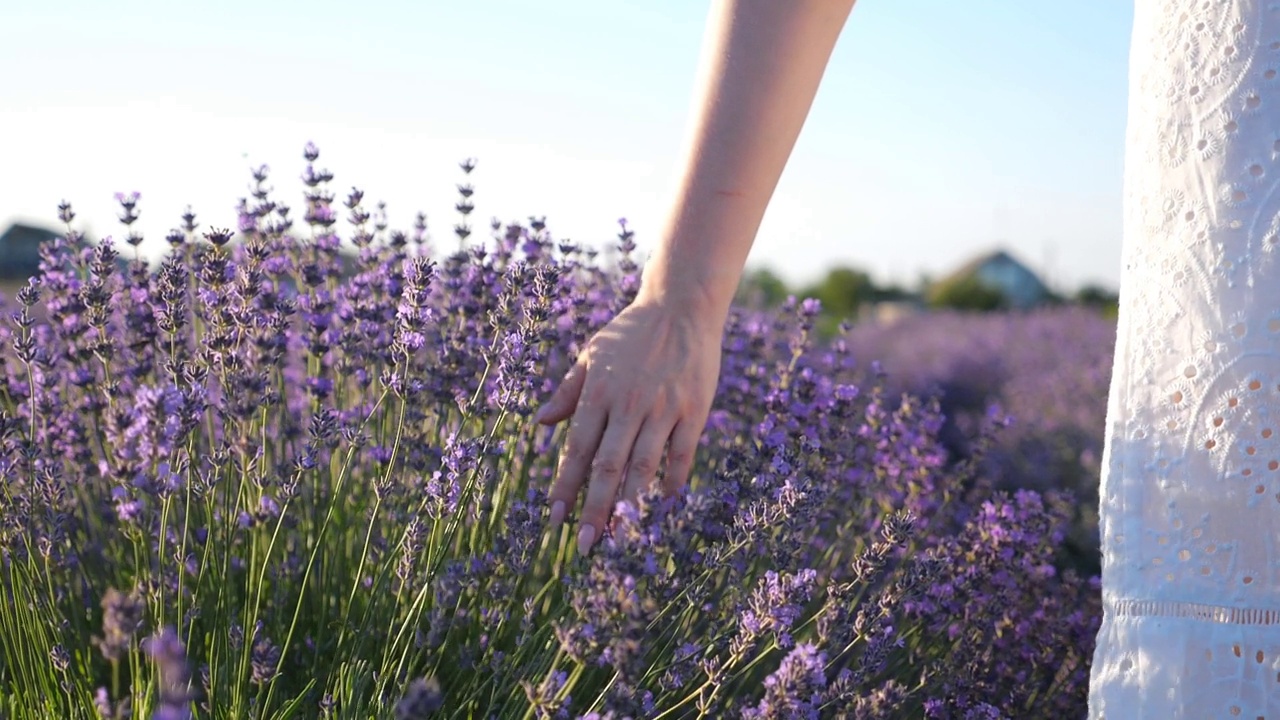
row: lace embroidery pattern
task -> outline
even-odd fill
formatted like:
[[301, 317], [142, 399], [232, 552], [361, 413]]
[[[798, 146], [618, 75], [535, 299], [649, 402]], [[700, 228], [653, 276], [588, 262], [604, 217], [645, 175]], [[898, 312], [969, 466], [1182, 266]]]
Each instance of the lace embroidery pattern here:
[[1091, 719], [1136, 720], [1182, 718], [1280, 718], [1280, 0], [1135, 0], [1125, 172], [1124, 244], [1120, 310], [1099, 498], [1103, 556], [1104, 620], [1094, 658], [1090, 690]]
[[1120, 597], [1182, 598], [1212, 605], [1266, 605], [1280, 589], [1280, 487], [1280, 3], [1275, 0], [1137, 0], [1126, 177], [1125, 264], [1101, 501], [1105, 584]]
[[1240, 608], [1189, 602], [1131, 599], [1109, 599], [1104, 601], [1104, 612], [1116, 617], [1176, 617], [1221, 624], [1280, 626], [1280, 608]]

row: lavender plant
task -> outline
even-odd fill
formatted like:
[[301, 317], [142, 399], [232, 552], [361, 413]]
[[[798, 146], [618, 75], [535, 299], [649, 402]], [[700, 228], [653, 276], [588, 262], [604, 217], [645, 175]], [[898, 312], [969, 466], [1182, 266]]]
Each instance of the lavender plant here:
[[[532, 423], [530, 414], [593, 333], [633, 299], [639, 279], [632, 231], [622, 222], [614, 261], [548, 233], [544, 219], [491, 227], [490, 241], [472, 241], [473, 186], [460, 184], [455, 252], [433, 249], [424, 215], [407, 231], [389, 230], [384, 206], [369, 208], [358, 188], [339, 199], [313, 145], [306, 146], [302, 221], [267, 188], [268, 168], [254, 169], [252, 191], [238, 206], [235, 230], [203, 227], [191, 210], [166, 238], [171, 251], [155, 269], [137, 257], [139, 195], [119, 196], [133, 257], [121, 259], [111, 239], [86, 243], [66, 202], [58, 209], [66, 233], [42, 249], [40, 273], [9, 303], [0, 356], [0, 718], [206, 718], [895, 718], [1046, 717], [1081, 713], [1098, 609], [1097, 586], [1054, 565], [1068, 514], [1054, 493], [998, 494], [981, 475], [978, 461], [948, 465], [937, 399], [888, 394], [878, 367], [855, 361], [844, 339], [818, 348], [809, 340], [818, 304], [792, 301], [775, 314], [735, 310], [725, 330], [721, 384], [690, 487], [678, 496], [619, 505], [613, 525], [590, 557], [577, 557], [570, 527], [548, 529], [545, 497], [562, 433]], [[981, 449], [1003, 423], [992, 414], [977, 433]], [[342, 251], [342, 214], [354, 254]]]
[[1101, 469], [1107, 395], [1115, 337], [1115, 322], [1090, 309], [1066, 306], [1023, 313], [981, 314], [939, 312], [910, 317], [891, 325], [865, 324], [854, 328], [846, 339], [853, 347], [893, 369], [888, 385], [896, 391], [925, 396], [937, 395], [946, 418], [941, 434], [951, 458], [966, 458], [975, 428], [983, 422], [988, 407], [996, 403], [1015, 420], [985, 453], [982, 470], [998, 490], [1066, 490], [1076, 495], [1075, 517], [1066, 538], [1075, 568], [1094, 574], [1101, 570], [1096, 500]]

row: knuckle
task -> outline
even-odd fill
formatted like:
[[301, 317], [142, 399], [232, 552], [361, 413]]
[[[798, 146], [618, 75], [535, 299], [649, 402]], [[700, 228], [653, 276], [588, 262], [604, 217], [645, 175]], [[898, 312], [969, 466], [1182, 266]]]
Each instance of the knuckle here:
[[643, 479], [651, 476], [656, 473], [658, 464], [653, 458], [646, 456], [632, 458], [630, 465], [630, 473], [638, 478]]
[[691, 451], [683, 449], [672, 449], [668, 455], [668, 463], [674, 467], [683, 468], [690, 466], [692, 464], [694, 455]]
[[622, 474], [624, 462], [614, 456], [600, 456], [595, 459], [592, 466], [593, 475], [605, 478], [616, 478]]

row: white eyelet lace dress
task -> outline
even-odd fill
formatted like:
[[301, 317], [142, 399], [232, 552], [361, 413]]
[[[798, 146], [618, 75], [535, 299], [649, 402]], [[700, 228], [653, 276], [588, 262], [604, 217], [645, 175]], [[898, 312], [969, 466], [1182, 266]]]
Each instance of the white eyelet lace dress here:
[[1280, 0], [1135, 0], [1126, 160], [1123, 269], [1115, 365], [1110, 393], [1100, 498], [1105, 613], [1093, 662], [1088, 714], [1092, 720], [1280, 719]]

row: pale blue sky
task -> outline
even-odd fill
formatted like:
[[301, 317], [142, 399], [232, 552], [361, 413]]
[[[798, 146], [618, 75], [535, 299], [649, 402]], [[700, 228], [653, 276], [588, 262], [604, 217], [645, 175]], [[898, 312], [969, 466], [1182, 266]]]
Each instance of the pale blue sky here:
[[[685, 128], [707, 7], [706, 0], [489, 0], [409, 2], [53, 0], [3, 4], [0, 25], [0, 219], [54, 222], [59, 199], [72, 200], [84, 226], [97, 235], [118, 233], [113, 192], [139, 190], [146, 247], [157, 253], [185, 205], [192, 204], [205, 225], [234, 226], [234, 200], [246, 193], [250, 165], [269, 164], [283, 199], [301, 210], [301, 146], [315, 140], [340, 196], [353, 184], [387, 203], [392, 226], [407, 228], [416, 210], [426, 211], [437, 243], [451, 247], [458, 160], [477, 156], [475, 226], [545, 214], [553, 234], [596, 245], [612, 241], [616, 218], [627, 216], [644, 251], [656, 241]], [[1116, 287], [1119, 278], [1121, 183], [1131, 5], [1127, 0], [966, 0], [861, 0], [851, 16], [748, 262], [772, 266], [792, 281], [809, 280], [836, 262], [866, 268], [880, 279], [913, 283], [919, 273], [943, 273], [974, 254], [1003, 244], [1062, 289], [1093, 281]]]

